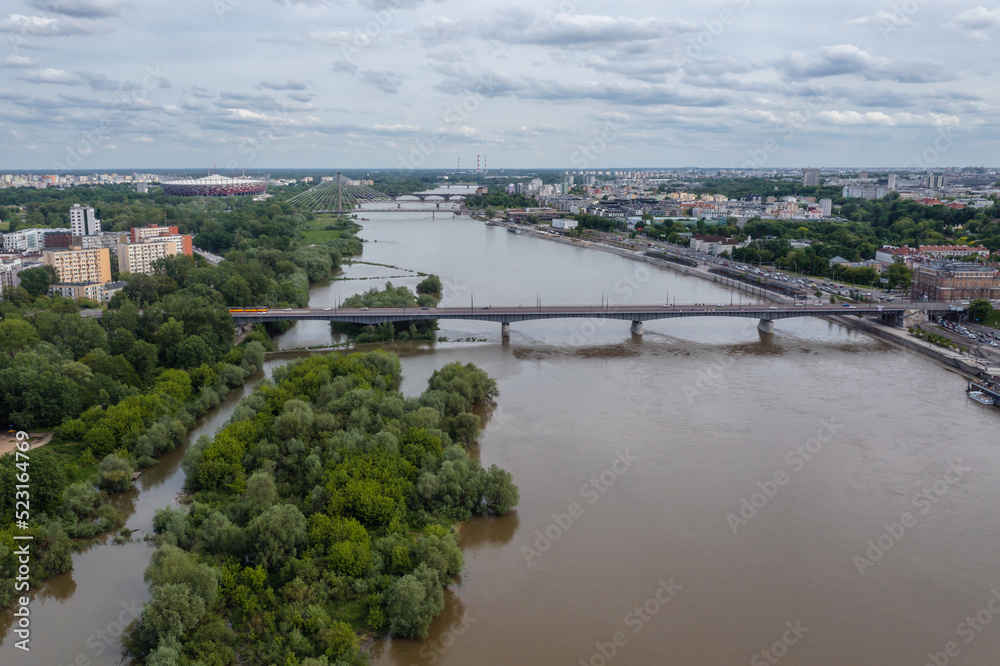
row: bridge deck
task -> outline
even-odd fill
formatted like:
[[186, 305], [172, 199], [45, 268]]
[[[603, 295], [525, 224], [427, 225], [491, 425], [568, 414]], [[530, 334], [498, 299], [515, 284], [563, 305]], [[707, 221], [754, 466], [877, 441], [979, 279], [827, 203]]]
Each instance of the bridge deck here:
[[949, 303], [922, 303], [918, 305], [890, 304], [876, 305], [860, 304], [848, 307], [828, 305], [694, 305], [688, 304], [625, 306], [537, 306], [414, 308], [380, 308], [364, 309], [354, 308], [269, 310], [265, 312], [231, 313], [236, 323], [258, 323], [270, 321], [321, 320], [368, 324], [376, 324], [388, 321], [413, 321], [441, 319], [472, 320], [506, 323], [546, 319], [569, 318], [593, 318], [637, 321], [706, 316], [737, 317], [773, 320], [809, 316], [840, 315], [867, 315], [898, 316], [915, 309], [931, 312], [949, 311]]

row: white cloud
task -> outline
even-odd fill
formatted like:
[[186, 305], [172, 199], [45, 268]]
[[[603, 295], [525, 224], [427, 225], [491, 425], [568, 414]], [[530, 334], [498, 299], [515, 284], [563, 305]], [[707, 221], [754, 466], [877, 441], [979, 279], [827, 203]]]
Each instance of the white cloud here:
[[27, 71], [23, 75], [16, 77], [22, 80], [30, 83], [41, 84], [74, 85], [83, 85], [79, 77], [64, 70], [52, 68], [39, 68]]
[[947, 26], [951, 30], [975, 41], [987, 41], [991, 39], [989, 33], [1000, 24], [1000, 8], [990, 9], [981, 6], [977, 6], [966, 10], [957, 15]]
[[76, 18], [93, 19], [120, 16], [125, 9], [134, 6], [129, 0], [29, 0], [28, 4], [49, 13], [61, 14]]
[[38, 66], [37, 62], [27, 57], [23, 56], [11, 55], [3, 59], [2, 64], [7, 67], [28, 68]]

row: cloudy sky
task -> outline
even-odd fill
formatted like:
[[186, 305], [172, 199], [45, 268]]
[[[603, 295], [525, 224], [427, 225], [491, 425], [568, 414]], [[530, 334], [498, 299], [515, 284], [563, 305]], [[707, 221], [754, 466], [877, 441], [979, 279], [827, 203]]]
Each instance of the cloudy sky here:
[[514, 0], [505, 3], [450, 0], [4, 0], [0, 24], [0, 169], [224, 167], [404, 168], [474, 166], [477, 154], [487, 156], [489, 167], [651, 167], [954, 166], [998, 164], [1000, 98], [1000, 8], [973, 0], [919, 0], [812, 2], [785, 0], [732, 0], [677, 3], [579, 0]]

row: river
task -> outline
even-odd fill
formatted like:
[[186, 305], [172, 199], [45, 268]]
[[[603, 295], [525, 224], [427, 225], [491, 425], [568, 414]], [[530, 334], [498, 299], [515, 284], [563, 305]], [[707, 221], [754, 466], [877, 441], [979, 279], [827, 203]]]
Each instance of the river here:
[[[631, 336], [628, 322], [571, 320], [513, 323], [510, 343], [501, 343], [499, 324], [443, 320], [439, 336], [485, 341], [396, 345], [404, 366], [403, 393], [419, 394], [433, 370], [450, 361], [474, 362], [497, 379], [501, 393], [476, 450], [484, 465], [496, 464], [512, 472], [522, 498], [517, 510], [503, 519], [475, 520], [461, 530], [466, 563], [426, 641], [381, 640], [370, 643], [374, 663], [383, 666], [493, 664], [909, 664], [939, 663], [1000, 664], [1000, 621], [992, 623], [1000, 588], [998, 493], [997, 413], [965, 398], [963, 379], [925, 359], [820, 319], [779, 320], [774, 336], [759, 335], [753, 320], [719, 318], [647, 322], [644, 337]], [[442, 276], [447, 305], [588, 304], [609, 296], [613, 303], [718, 302], [747, 298], [711, 283], [594, 250], [520, 236], [461, 217], [372, 213], [360, 235], [366, 241], [363, 261], [397, 267], [352, 265], [342, 279], [313, 288], [310, 304], [320, 307], [382, 283], [416, 285], [419, 270]], [[142, 575], [151, 550], [138, 541], [124, 546], [100, 545], [75, 557], [73, 570], [47, 584], [35, 602], [31, 658], [16, 654], [9, 636], [0, 649], [0, 663], [69, 664], [81, 653], [93, 664], [117, 663], [115, 641], [97, 655], [98, 632], [128, 618], [128, 604], [148, 598]], [[131, 513], [127, 527], [149, 532], [153, 510], [174, 500], [183, 483], [179, 450], [141, 477], [137, 494], [122, 500]], [[300, 322], [278, 341], [284, 349], [335, 342], [326, 324]], [[213, 432], [231, 414], [236, 394], [200, 423], [192, 437]], [[288, 359], [271, 355], [264, 373]]]

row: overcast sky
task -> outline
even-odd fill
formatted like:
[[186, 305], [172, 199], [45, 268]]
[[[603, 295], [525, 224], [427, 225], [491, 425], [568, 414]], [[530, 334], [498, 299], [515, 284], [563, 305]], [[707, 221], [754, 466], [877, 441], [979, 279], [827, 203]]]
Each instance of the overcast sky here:
[[487, 156], [489, 167], [649, 167], [958, 166], [997, 165], [1000, 100], [1000, 8], [962, 0], [925, 0], [809, 2], [785, 0], [662, 2], [572, 0], [492, 2], [438, 0], [4, 0], [0, 24], [0, 169], [223, 167], [263, 170], [283, 167], [370, 168], [475, 166], [477, 154]]

